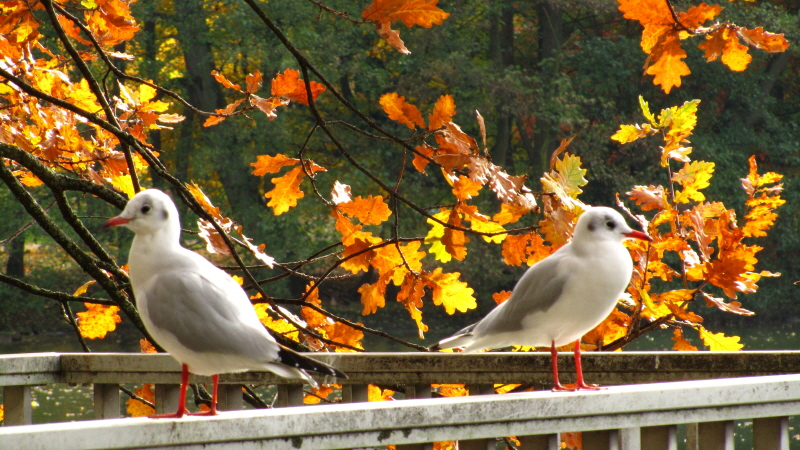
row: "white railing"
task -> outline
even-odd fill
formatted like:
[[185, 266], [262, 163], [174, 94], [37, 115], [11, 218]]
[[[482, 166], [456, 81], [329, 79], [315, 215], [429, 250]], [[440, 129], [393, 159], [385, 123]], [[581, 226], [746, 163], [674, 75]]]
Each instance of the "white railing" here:
[[[670, 353], [615, 352], [585, 354], [583, 367], [589, 381], [605, 384], [658, 383], [608, 387], [603, 391], [574, 393], [530, 392], [450, 398], [431, 398], [430, 383], [466, 383], [471, 393], [492, 392], [493, 383], [529, 383], [539, 387], [549, 386], [549, 354], [487, 353], [474, 355], [407, 353], [336, 354], [312, 355], [350, 374], [343, 387], [342, 400], [349, 403], [242, 411], [241, 383], [278, 384], [279, 406], [302, 405], [303, 387], [268, 373], [248, 373], [222, 376], [221, 408], [229, 410], [217, 417], [187, 417], [178, 420], [120, 419], [119, 383], [156, 383], [156, 404], [159, 410], [175, 410], [179, 367], [168, 355], [120, 354], [48, 354], [0, 356], [0, 383], [3, 387], [6, 427], [0, 428], [0, 449], [141, 448], [232, 448], [319, 449], [375, 447], [393, 444], [400, 450], [426, 448], [426, 441], [460, 440], [459, 450], [495, 448], [496, 437], [516, 436], [524, 449], [556, 449], [559, 432], [583, 431], [584, 449], [676, 449], [677, 424], [687, 424], [687, 449], [733, 449], [733, 420], [752, 419], [754, 449], [788, 449], [788, 416], [800, 414], [800, 375], [755, 376], [782, 373], [800, 373], [800, 352]], [[107, 420], [16, 426], [31, 423], [30, 386], [50, 383], [92, 383], [95, 390], [95, 417]], [[365, 403], [368, 383], [404, 388], [408, 401]], [[572, 360], [564, 357], [566, 373]], [[199, 376], [191, 382], [208, 382]]]

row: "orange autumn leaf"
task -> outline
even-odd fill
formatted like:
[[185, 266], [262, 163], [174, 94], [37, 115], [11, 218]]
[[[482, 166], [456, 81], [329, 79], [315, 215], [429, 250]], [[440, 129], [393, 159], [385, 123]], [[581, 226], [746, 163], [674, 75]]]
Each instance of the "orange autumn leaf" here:
[[752, 60], [752, 56], [748, 52], [748, 47], [740, 43], [736, 34], [731, 33], [730, 37], [726, 42], [723, 51], [721, 61], [733, 71], [744, 71]]
[[782, 52], [788, 49], [789, 45], [783, 34], [776, 34], [764, 31], [763, 27], [757, 27], [757, 28], [750, 30], [743, 28], [738, 29], [739, 34], [748, 44], [771, 53]]
[[457, 180], [453, 182], [453, 186], [452, 191], [458, 200], [462, 201], [470, 199], [478, 195], [479, 192], [482, 188], [482, 184], [473, 181], [469, 178], [464, 176], [460, 176]]
[[157, 353], [157, 351], [155, 347], [146, 339], [140, 339], [140, 349], [142, 353]]
[[[155, 413], [155, 409], [137, 399], [129, 398], [126, 402], [127, 407], [126, 412], [133, 417], [143, 417], [151, 415]], [[153, 403], [155, 402], [154, 384], [145, 384], [140, 388], [134, 390], [134, 394]]]
[[252, 94], [256, 92], [261, 89], [263, 79], [260, 71], [256, 69], [253, 74], [248, 74], [246, 77], [246, 84], [247, 88], [246, 92]]
[[494, 299], [497, 305], [498, 305], [506, 301], [511, 297], [512, 291], [503, 291], [495, 293], [492, 295], [493, 301]]
[[276, 154], [275, 156], [265, 155], [258, 155], [255, 163], [249, 164], [254, 168], [252, 174], [256, 176], [263, 176], [268, 173], [278, 173], [282, 167], [298, 164], [301, 160], [294, 158], [290, 158], [282, 154]]
[[374, 197], [371, 195], [365, 198], [359, 196], [348, 202], [339, 203], [337, 207], [340, 211], [349, 216], [357, 218], [360, 222], [366, 225], [369, 224], [378, 225], [387, 220], [391, 216], [391, 211], [381, 195]]
[[[429, 162], [429, 159], [424, 158], [415, 152], [412, 162], [413, 166], [421, 173], [426, 174], [425, 168]], [[418, 152], [430, 158], [433, 156], [434, 150], [433, 148], [427, 145], [420, 145], [415, 148]]]
[[663, 34], [672, 28], [674, 23], [667, 3], [661, 0], [618, 0], [619, 4], [619, 10], [623, 13], [625, 18], [638, 21], [644, 28], [640, 45], [643, 51], [649, 54], [651, 50], [657, 43]]
[[368, 232], [362, 231], [363, 225], [357, 225], [352, 223], [351, 220], [339, 212], [338, 209], [333, 209], [332, 214], [335, 220], [335, 228], [342, 234], [342, 244], [346, 246], [352, 245], [359, 239], [369, 242], [374, 245], [383, 241], [380, 237], [373, 236], [372, 233]]
[[674, 341], [673, 347], [675, 351], [696, 351], [699, 349], [693, 345], [687, 340], [684, 338], [682, 328], [678, 327], [674, 329], [672, 340]]
[[524, 206], [514, 205], [503, 203], [502, 202], [500, 211], [492, 217], [492, 220], [496, 222], [500, 225], [504, 225], [517, 222], [524, 215], [530, 212], [531, 210]]
[[[287, 68], [282, 74], [278, 74], [272, 81], [271, 91], [272, 95], [282, 97], [292, 101], [296, 101], [308, 105], [309, 103], [307, 92], [306, 83], [300, 79], [300, 73], [296, 70]], [[322, 93], [327, 89], [324, 85], [311, 80], [309, 84], [313, 100], [315, 99]]]
[[113, 305], [108, 306], [90, 303], [83, 303], [87, 311], [77, 313], [79, 330], [82, 337], [90, 339], [101, 339], [105, 337], [107, 333], [114, 331], [116, 328], [116, 324], [122, 321], [118, 314], [120, 307]]
[[[441, 242], [444, 246], [445, 250], [455, 259], [462, 261], [467, 257], [467, 250], [466, 245], [470, 240], [463, 231], [456, 229], [445, 227], [441, 238]], [[447, 223], [451, 226], [456, 227], [463, 228], [463, 224], [457, 210], [453, 209], [450, 213]]]
[[681, 46], [677, 32], [668, 33], [663, 36], [663, 42], [659, 41], [659, 44], [652, 50], [651, 59], [655, 62], [647, 68], [646, 73], [654, 76], [654, 84], [659, 85], [666, 94], [669, 94], [672, 88], [681, 86], [681, 77], [691, 74], [690, 69], [683, 60], [687, 57], [687, 54]]
[[469, 392], [465, 385], [466, 384], [432, 384], [431, 388], [438, 393], [441, 397], [459, 397], [468, 396]]
[[443, 20], [449, 17], [449, 13], [445, 12], [437, 7], [438, 0], [373, 0], [373, 2], [366, 7], [362, 13], [362, 18], [368, 21], [375, 22], [389, 22], [402, 21], [408, 28], [417, 25], [427, 28], [441, 24]]
[[271, 191], [264, 194], [266, 198], [270, 199], [266, 206], [272, 207], [273, 211], [276, 216], [280, 215], [286, 212], [291, 208], [297, 205], [298, 200], [304, 198], [304, 193], [299, 187], [301, 182], [305, 176], [302, 167], [299, 166], [294, 168], [283, 176], [271, 179], [275, 186]]
[[362, 315], [369, 315], [377, 312], [377, 309], [385, 306], [385, 301], [386, 287], [389, 277], [384, 276], [374, 283], [366, 283], [359, 287], [358, 291], [361, 295], [361, 301], [363, 306]]
[[630, 191], [625, 194], [635, 201], [636, 205], [640, 205], [643, 211], [654, 210], [662, 210], [667, 208], [667, 198], [663, 186], [636, 186]]
[[[235, 110], [245, 99], [240, 99], [228, 105], [223, 109], [215, 109], [215, 113], [228, 115], [232, 114]], [[207, 127], [215, 125], [223, 121], [228, 117], [224, 116], [209, 116], [203, 124], [204, 127]]]
[[437, 100], [432, 113], [429, 117], [429, 130], [434, 130], [444, 126], [445, 123], [451, 122], [452, 118], [456, 113], [456, 106], [452, 95], [443, 95]]
[[422, 300], [424, 293], [425, 281], [420, 277], [415, 274], [410, 273], [406, 273], [405, 277], [397, 296], [397, 301], [403, 304], [408, 311], [412, 319], [416, 322], [418, 329], [418, 335], [420, 339], [424, 339], [424, 333], [428, 331], [429, 327], [422, 322], [422, 314], [421, 309], [423, 305]]
[[317, 404], [321, 402], [321, 399], [327, 399], [332, 392], [333, 394], [334, 387], [339, 385], [325, 385], [317, 387], [311, 387], [311, 393], [306, 393], [303, 400], [303, 404]]
[[396, 93], [388, 93], [381, 96], [379, 101], [384, 111], [389, 117], [389, 118], [407, 126], [412, 130], [417, 126], [425, 129], [425, 122], [419, 110], [413, 105], [406, 102], [405, 97], [400, 96]]
[[283, 176], [274, 178], [271, 180], [275, 187], [263, 195], [270, 200], [266, 205], [273, 208], [273, 212], [276, 216], [285, 213], [291, 208], [297, 205], [298, 200], [304, 198], [304, 193], [299, 187], [303, 179], [306, 175], [304, 168], [313, 174], [320, 171], [326, 171], [326, 169], [316, 164], [307, 159], [305, 166], [301, 165], [292, 169]]
[[724, 9], [718, 5], [709, 5], [702, 3], [688, 9], [686, 12], [678, 12], [678, 19], [681, 24], [686, 27], [692, 29], [702, 26], [706, 22], [715, 18]]
[[411, 53], [406, 47], [397, 30], [391, 29], [391, 21], [383, 21], [376, 25], [376, 28], [379, 36], [386, 41], [389, 45], [397, 50], [401, 53], [407, 55]]
[[347, 245], [341, 255], [342, 259], [341, 267], [346, 270], [350, 271], [351, 273], [356, 274], [362, 271], [367, 272], [369, 271], [370, 263], [375, 255], [375, 250], [366, 251], [371, 247], [372, 243], [361, 239], [356, 238], [354, 242], [350, 245]]
[[225, 87], [230, 89], [241, 90], [241, 87], [237, 84], [235, 84], [230, 81], [222, 74], [215, 70], [214, 69], [211, 73], [217, 82], [221, 83]]

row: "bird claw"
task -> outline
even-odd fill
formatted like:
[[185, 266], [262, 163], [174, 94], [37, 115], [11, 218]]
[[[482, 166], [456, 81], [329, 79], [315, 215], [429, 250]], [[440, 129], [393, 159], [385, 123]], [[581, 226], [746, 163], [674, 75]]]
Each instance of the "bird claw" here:
[[210, 409], [204, 411], [193, 413], [187, 413], [187, 415], [194, 416], [212, 416], [219, 415], [219, 412], [215, 409]]
[[585, 383], [576, 386], [575, 390], [602, 390], [607, 389], [596, 384], [585, 384]]
[[573, 392], [577, 390], [578, 388], [574, 385], [566, 384], [568, 385], [555, 384], [552, 389], [552, 392]]

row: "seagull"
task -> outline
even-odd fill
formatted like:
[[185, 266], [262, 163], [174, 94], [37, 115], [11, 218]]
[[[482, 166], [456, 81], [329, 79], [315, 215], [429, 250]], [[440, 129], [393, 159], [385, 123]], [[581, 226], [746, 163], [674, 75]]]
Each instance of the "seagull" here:
[[179, 239], [181, 230], [178, 211], [169, 196], [157, 189], [149, 189], [140, 192], [130, 199], [122, 213], [106, 222], [101, 229], [117, 226], [127, 227], [135, 233], [129, 256], [129, 275], [141, 318], [149, 334], [183, 366], [178, 409], [176, 413], [159, 414], [151, 417], [180, 418], [186, 413], [185, 402], [189, 373], [212, 377], [213, 387], [211, 409], [193, 415], [217, 415], [218, 373], [233, 373], [251, 370], [267, 370], [288, 378], [302, 378], [314, 386], [318, 385], [306, 371], [310, 371], [339, 378], [348, 378], [345, 374], [334, 368], [304, 356], [278, 344], [261, 323], [246, 293], [233, 278], [200, 255], [181, 246]]
[[[580, 338], [603, 321], [611, 313], [630, 281], [633, 265], [629, 251], [621, 244], [627, 237], [653, 242], [648, 235], [630, 228], [620, 213], [608, 207], [590, 207], [578, 220], [572, 240], [551, 255], [530, 267], [516, 284], [509, 299], [496, 307], [482, 320], [431, 346], [431, 350], [462, 348], [466, 352], [520, 345], [536, 347], [550, 346], [554, 384], [553, 391], [588, 389], [598, 389], [597, 385], [587, 385], [584, 381], [580, 357]], [[573, 342], [577, 381], [574, 389], [561, 386], [558, 376], [556, 347]]]

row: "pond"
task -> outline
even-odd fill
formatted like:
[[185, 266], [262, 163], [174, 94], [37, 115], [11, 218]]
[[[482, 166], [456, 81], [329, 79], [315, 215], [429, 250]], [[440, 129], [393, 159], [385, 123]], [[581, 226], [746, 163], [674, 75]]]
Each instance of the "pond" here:
[[[62, 384], [33, 387], [33, 418], [35, 423], [46, 423], [93, 419], [93, 394], [91, 386], [70, 386]], [[724, 331], [726, 335], [740, 335], [746, 350], [791, 350], [800, 349], [800, 334], [796, 333], [797, 324], [790, 323], [782, 325], [758, 326], [723, 326], [711, 328], [715, 332]], [[19, 341], [0, 341], [0, 353], [59, 352], [80, 352], [81, 348], [74, 336], [66, 335], [46, 334], [26, 337]], [[671, 330], [658, 330], [628, 345], [625, 350], [653, 351], [672, 350]], [[92, 349], [99, 352], [139, 352], [138, 340], [128, 341], [111, 336], [101, 341], [93, 341], [91, 345]], [[736, 449], [752, 449], [752, 421], [737, 421], [736, 426], [737, 439]], [[800, 417], [790, 419], [790, 448], [800, 450]], [[275, 394], [274, 388], [263, 386], [254, 390], [269, 404]], [[684, 448], [683, 427], [679, 427], [679, 448]], [[701, 343], [687, 332], [687, 337], [697, 346], [702, 348]], [[125, 403], [127, 399], [124, 395], [121, 399], [121, 412], [125, 416]], [[191, 390], [188, 394], [190, 405], [192, 401]], [[132, 390], [138, 387], [131, 385], [126, 387]], [[244, 405], [249, 409], [251, 405]]]

